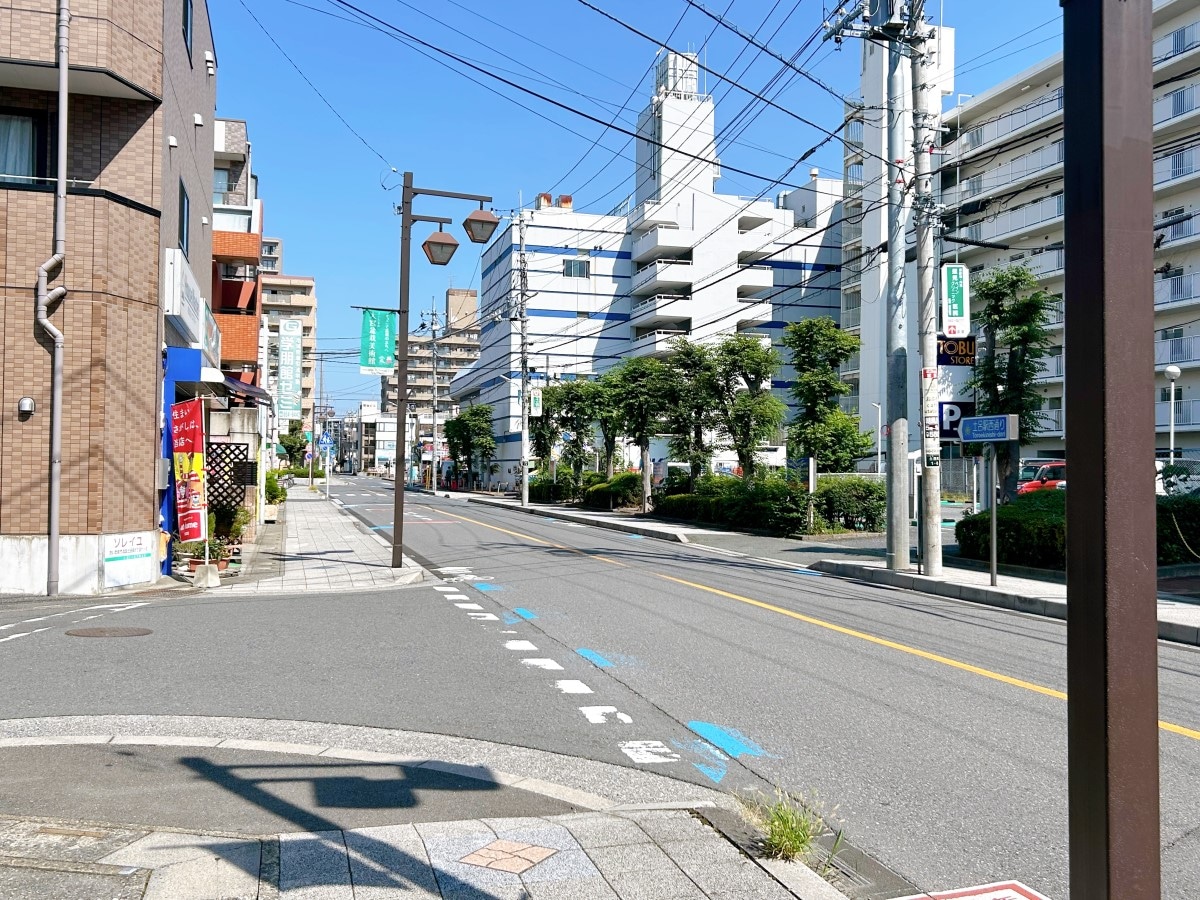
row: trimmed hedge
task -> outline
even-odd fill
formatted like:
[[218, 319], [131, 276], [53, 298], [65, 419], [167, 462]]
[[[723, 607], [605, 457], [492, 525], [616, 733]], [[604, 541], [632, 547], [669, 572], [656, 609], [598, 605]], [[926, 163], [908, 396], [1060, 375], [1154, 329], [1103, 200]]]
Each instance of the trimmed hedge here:
[[883, 529], [886, 517], [887, 494], [885, 485], [880, 482], [858, 477], [848, 477], [823, 480], [819, 478], [814, 496], [815, 511], [828, 523], [848, 529], [875, 532]]
[[1159, 565], [1168, 565], [1200, 562], [1200, 493], [1160, 496], [1157, 505], [1157, 556]]
[[[1065, 491], [1046, 489], [1019, 496], [1009, 503], [997, 508], [997, 558], [1000, 563], [1050, 569], [1065, 569]], [[954, 527], [961, 557], [982, 560], [990, 560], [990, 510], [972, 515], [964, 516]]]
[[771, 477], [749, 481], [734, 477], [709, 475], [699, 479], [695, 493], [665, 495], [656, 500], [656, 513], [661, 516], [715, 524], [733, 528], [750, 529], [785, 535], [804, 533], [807, 529], [807, 497], [803, 487], [779, 477]]
[[640, 505], [642, 477], [640, 473], [626, 472], [615, 475], [611, 481], [598, 483], [584, 489], [582, 501], [583, 505], [590, 508], [603, 509], [617, 508]]

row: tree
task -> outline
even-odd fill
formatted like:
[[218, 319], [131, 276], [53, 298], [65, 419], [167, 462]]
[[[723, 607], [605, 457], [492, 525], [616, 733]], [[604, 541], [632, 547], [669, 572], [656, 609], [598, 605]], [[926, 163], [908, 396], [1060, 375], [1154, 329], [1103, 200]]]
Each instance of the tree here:
[[624, 360], [617, 368], [610, 371], [625, 432], [641, 449], [642, 483], [642, 513], [648, 512], [651, 487], [650, 439], [658, 432], [669, 403], [669, 378], [666, 367], [662, 362], [651, 358], [632, 358]]
[[308, 446], [308, 440], [305, 436], [302, 421], [293, 419], [289, 421], [287, 434], [280, 436], [280, 442], [288, 454], [289, 466], [294, 467], [301, 465]]
[[617, 442], [622, 433], [623, 421], [618, 400], [619, 394], [611, 372], [601, 375], [599, 380], [590, 383], [593, 394], [593, 409], [596, 421], [601, 433], [603, 460], [607, 479], [611, 481], [614, 476], [614, 462], [616, 454]]
[[558, 430], [571, 436], [564, 443], [563, 459], [571, 468], [578, 483], [581, 476], [584, 463], [591, 454], [593, 435], [592, 427], [595, 419], [593, 408], [596, 398], [589, 382], [577, 380], [562, 383], [559, 387], [557, 421]]
[[[983, 347], [968, 385], [977, 392], [977, 412], [982, 415], [1016, 414], [1019, 418], [1020, 435], [1027, 437], [1037, 434], [1042, 426], [1040, 417], [1041, 397], [1036, 378], [1045, 369], [1042, 360], [1050, 344], [1047, 326], [1050, 295], [1039, 287], [1035, 276], [1025, 266], [1011, 266], [991, 272], [973, 286], [974, 297], [984, 304], [976, 320], [983, 333]], [[1015, 498], [1019, 470], [1020, 440], [994, 445], [1003, 503]]]
[[[447, 421], [444, 428], [449, 453], [456, 465], [463, 464], [467, 472], [483, 471], [487, 463], [495, 456], [496, 442], [493, 434], [492, 417], [492, 406], [485, 404], [468, 407], [461, 411], [459, 415]], [[479, 470], [474, 469], [474, 462], [477, 458], [479, 462]]]
[[859, 417], [847, 414], [840, 408], [839, 397], [850, 392], [850, 385], [841, 379], [838, 369], [860, 349], [860, 338], [841, 330], [832, 318], [826, 316], [807, 319], [787, 325], [781, 342], [791, 351], [791, 361], [795, 374], [791, 393], [800, 408], [789, 430], [789, 447], [796, 455], [814, 457], [819, 471], [850, 471], [856, 460], [865, 455], [873, 445], [871, 434], [860, 432]]
[[671, 434], [669, 445], [672, 458], [689, 465], [689, 489], [694, 490], [696, 481], [702, 473], [703, 467], [710, 464], [714, 448], [710, 435], [718, 427], [717, 402], [717, 385], [718, 375], [716, 354], [711, 348], [679, 338], [673, 343], [673, 354], [667, 361], [670, 383], [671, 400], [665, 423]]
[[728, 441], [728, 445], [736, 454], [745, 479], [753, 478], [758, 448], [762, 442], [774, 436], [786, 419], [786, 405], [771, 393], [771, 383], [781, 364], [779, 354], [753, 335], [732, 335], [722, 340], [713, 350], [715, 369], [714, 388], [715, 410], [719, 430]]
[[561, 405], [562, 385], [551, 385], [542, 389], [542, 416], [530, 417], [529, 423], [531, 450], [532, 455], [547, 463], [551, 458], [561, 430], [558, 424], [558, 416]]

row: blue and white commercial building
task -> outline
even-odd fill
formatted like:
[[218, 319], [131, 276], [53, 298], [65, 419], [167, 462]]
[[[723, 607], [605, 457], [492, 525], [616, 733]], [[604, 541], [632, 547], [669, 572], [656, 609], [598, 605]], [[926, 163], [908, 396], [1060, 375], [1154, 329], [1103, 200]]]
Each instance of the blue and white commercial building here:
[[[574, 210], [571, 198], [539, 195], [533, 209], [524, 211], [530, 365], [534, 384], [596, 376], [628, 357], [668, 357], [674, 338], [711, 342], [733, 333], [750, 333], [776, 345], [785, 324], [810, 316], [839, 314], [841, 182], [811, 172], [808, 183], [773, 197], [739, 197], [714, 190], [722, 171], [716, 153], [714, 100], [698, 91], [696, 57], [668, 52], [657, 64], [655, 93], [638, 120], [635, 190], [628, 213], [594, 214]], [[520, 456], [520, 331], [519, 326], [520, 228], [512, 221], [484, 252], [480, 303], [481, 355], [478, 363], [455, 378], [450, 393], [460, 404], [487, 403], [493, 407], [500, 471], [493, 480], [512, 481]], [[782, 392], [789, 384], [786, 370], [776, 385]]]

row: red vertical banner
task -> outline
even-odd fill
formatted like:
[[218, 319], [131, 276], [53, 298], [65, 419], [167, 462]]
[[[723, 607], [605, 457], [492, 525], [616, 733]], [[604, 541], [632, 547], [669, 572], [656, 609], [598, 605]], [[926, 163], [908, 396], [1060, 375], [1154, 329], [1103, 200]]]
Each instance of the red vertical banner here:
[[207, 502], [205, 468], [205, 438], [202, 400], [197, 399], [171, 405], [171, 417], [177, 517], [179, 537], [183, 543], [207, 539]]

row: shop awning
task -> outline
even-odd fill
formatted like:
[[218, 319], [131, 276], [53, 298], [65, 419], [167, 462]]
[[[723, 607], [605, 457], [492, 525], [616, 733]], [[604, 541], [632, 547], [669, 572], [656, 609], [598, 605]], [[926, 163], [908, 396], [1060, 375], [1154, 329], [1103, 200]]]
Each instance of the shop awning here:
[[277, 457], [284, 458], [288, 457], [289, 455], [287, 451], [282, 444], [276, 444], [276, 453]]
[[254, 400], [263, 405], [272, 406], [273, 402], [271, 396], [268, 391], [256, 386], [225, 375], [224, 384], [229, 393]]

